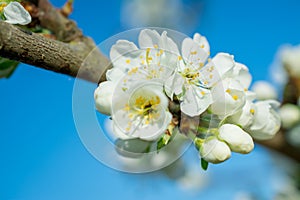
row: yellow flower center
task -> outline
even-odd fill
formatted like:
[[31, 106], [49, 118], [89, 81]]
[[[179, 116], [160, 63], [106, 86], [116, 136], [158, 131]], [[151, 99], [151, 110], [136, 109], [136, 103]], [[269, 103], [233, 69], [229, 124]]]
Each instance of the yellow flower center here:
[[[151, 123], [151, 122], [159, 117], [159, 113], [157, 109], [157, 108], [160, 103], [161, 102], [159, 97], [158, 96], [154, 96], [150, 98], [149, 97], [147, 98], [143, 96], [138, 96], [134, 101], [132, 106], [128, 106], [130, 105], [126, 104], [124, 110], [129, 111], [128, 116], [130, 119], [135, 120], [141, 121], [142, 126], [143, 125], [147, 125]], [[132, 127], [131, 121], [128, 125], [127, 129], [130, 129], [131, 125]]]

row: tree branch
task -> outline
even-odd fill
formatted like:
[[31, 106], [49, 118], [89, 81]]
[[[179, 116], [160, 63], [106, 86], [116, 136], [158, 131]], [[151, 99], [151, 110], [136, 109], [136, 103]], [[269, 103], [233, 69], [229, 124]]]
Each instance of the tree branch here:
[[300, 163], [300, 148], [295, 147], [288, 143], [285, 137], [284, 132], [280, 131], [281, 132], [277, 133], [273, 139], [264, 141], [255, 141], [258, 143], [269, 149], [279, 153], [296, 161], [299, 163]]
[[[66, 43], [46, 38], [40, 35], [22, 30], [10, 24], [0, 21], [0, 56], [25, 63], [56, 72], [76, 77], [80, 68], [79, 78], [98, 83], [102, 75], [101, 82], [106, 78], [103, 75], [105, 71], [109, 66], [109, 62], [107, 58], [100, 53], [100, 51], [93, 49], [85, 43], [88, 39], [74, 43]], [[93, 56], [88, 56], [90, 53], [96, 54]]]
[[[97, 49], [95, 44], [90, 38], [83, 36], [82, 31], [77, 27], [76, 23], [70, 20], [63, 15], [46, 0], [30, 0], [35, 9], [33, 17], [43, 27], [52, 31], [57, 40], [46, 38], [38, 34], [28, 32], [0, 20], [0, 56], [25, 63], [48, 70], [80, 78], [97, 83], [105, 80], [105, 71], [110, 68], [111, 64], [107, 58]], [[268, 148], [279, 152], [288, 157], [300, 162], [300, 156], [299, 149], [288, 144], [282, 132], [271, 140], [262, 142], [257, 140], [257, 142]]]

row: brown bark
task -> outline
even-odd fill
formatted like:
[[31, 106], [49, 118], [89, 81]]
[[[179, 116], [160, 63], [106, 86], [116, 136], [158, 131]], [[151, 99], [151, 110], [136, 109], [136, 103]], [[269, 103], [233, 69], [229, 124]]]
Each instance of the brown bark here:
[[[83, 79], [98, 83], [102, 75], [102, 82], [105, 77], [103, 76], [104, 72], [109, 66], [109, 62], [107, 58], [96, 49], [93, 49], [92, 46], [89, 46], [91, 42], [89, 38], [82, 38], [82, 40], [74, 43], [65, 43], [60, 41], [49, 39], [37, 34], [25, 31], [7, 23], [0, 21], [0, 56], [25, 63], [56, 72], [69, 75], [74, 77], [78, 76]], [[91, 52], [95, 56], [88, 56]], [[80, 69], [80, 73], [78, 73]]]

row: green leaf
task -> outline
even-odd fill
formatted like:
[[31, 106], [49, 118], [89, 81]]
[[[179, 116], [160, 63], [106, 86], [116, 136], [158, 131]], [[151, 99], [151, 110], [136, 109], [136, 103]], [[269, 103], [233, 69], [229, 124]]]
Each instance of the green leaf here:
[[0, 57], [0, 78], [9, 78], [13, 73], [17, 67], [19, 63], [20, 62], [15, 61]]
[[158, 151], [168, 144], [171, 140], [171, 136], [167, 134], [164, 134], [157, 143], [157, 151]]
[[201, 165], [202, 169], [206, 171], [208, 168], [209, 163], [205, 160], [202, 158], [201, 159]]

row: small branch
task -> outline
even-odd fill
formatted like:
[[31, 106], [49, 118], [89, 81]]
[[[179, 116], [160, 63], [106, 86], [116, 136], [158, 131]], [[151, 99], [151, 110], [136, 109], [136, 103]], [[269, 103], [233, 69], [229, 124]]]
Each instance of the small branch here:
[[[70, 44], [46, 38], [40, 35], [21, 30], [14, 26], [0, 20], [0, 56], [32, 65], [56, 72], [76, 77], [79, 74], [79, 78], [94, 82], [98, 82], [105, 79], [103, 75], [106, 70], [109, 66], [109, 62], [107, 58], [102, 55], [97, 49], [92, 49], [83, 42], [78, 42], [74, 44], [70, 43]], [[95, 55], [87, 57], [90, 53]]]
[[278, 133], [277, 133], [273, 139], [264, 141], [256, 141], [257, 143], [262, 145], [273, 151], [280, 153], [280, 154], [290, 158], [299, 163], [300, 163], [300, 148], [295, 147], [289, 144], [286, 139], [283, 132], [281, 131]]

